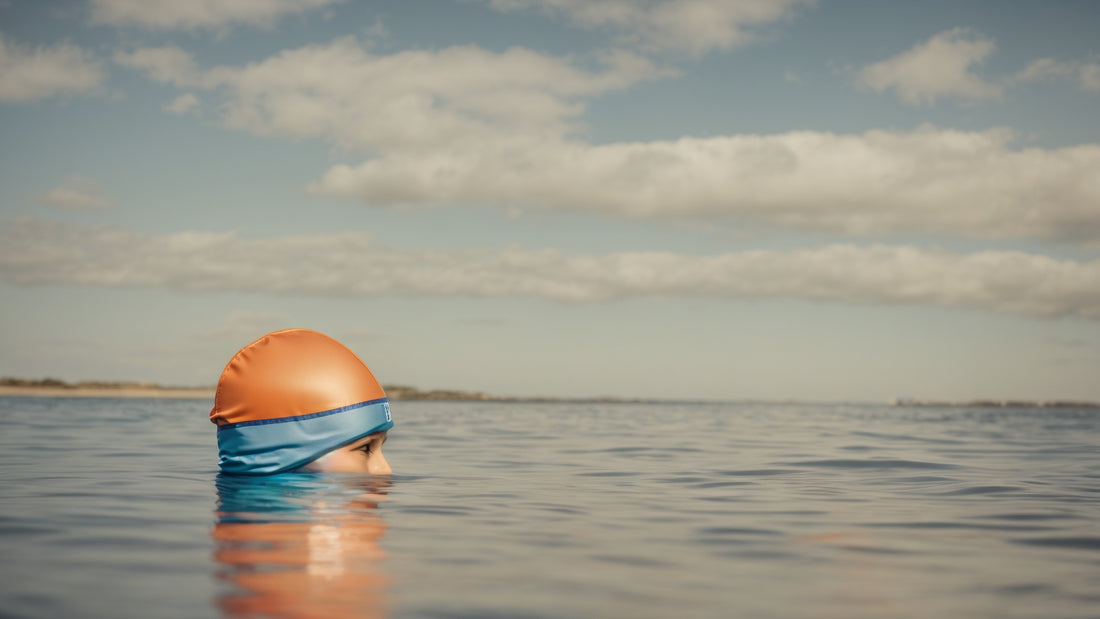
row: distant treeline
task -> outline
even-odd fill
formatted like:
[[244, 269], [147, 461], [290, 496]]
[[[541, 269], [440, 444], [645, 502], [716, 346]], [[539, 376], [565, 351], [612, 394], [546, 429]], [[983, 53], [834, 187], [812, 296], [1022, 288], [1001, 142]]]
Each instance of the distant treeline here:
[[633, 399], [610, 397], [570, 398], [550, 397], [521, 397], [493, 395], [481, 392], [471, 392], [452, 390], [439, 390], [423, 391], [411, 386], [401, 385], [382, 385], [389, 398], [395, 400], [468, 400], [494, 402], [514, 402], [533, 403], [548, 402], [611, 403], [642, 403], [655, 401], [646, 399]]
[[[121, 381], [89, 381], [69, 382], [54, 378], [30, 379], [25, 378], [4, 377], [0, 379], [0, 387], [5, 387], [71, 390], [83, 389], [114, 390], [136, 389], [145, 390], [200, 389], [213, 391], [215, 386], [195, 387], [170, 387], [151, 382]], [[453, 391], [434, 391], [422, 392], [413, 387], [401, 385], [383, 386], [388, 396], [398, 399], [491, 399], [485, 394], [475, 394]]]
[[164, 389], [199, 389], [199, 387], [167, 387], [149, 382], [103, 381], [83, 381], [72, 383], [53, 378], [31, 379], [4, 377], [0, 377], [0, 386], [5, 387], [63, 389], [139, 389], [147, 390]]
[[388, 398], [396, 400], [496, 400], [500, 398], [479, 392], [468, 392], [452, 390], [440, 390], [422, 391], [414, 387], [405, 385], [382, 385]]
[[[417, 400], [511, 402], [535, 403], [544, 402], [599, 403], [658, 403], [664, 401], [649, 399], [605, 397], [571, 398], [498, 396], [481, 392], [472, 392], [453, 390], [421, 390], [413, 386], [392, 384], [382, 386], [390, 400]], [[83, 381], [71, 383], [54, 378], [31, 379], [7, 377], [0, 377], [0, 388], [38, 389], [47, 390], [96, 390], [105, 392], [131, 390], [146, 392], [160, 391], [169, 392], [214, 392], [215, 386], [165, 386], [150, 382], [118, 381]], [[1009, 408], [1100, 408], [1100, 402], [1058, 400], [1048, 401], [1004, 400], [977, 400], [957, 402], [909, 399], [894, 399], [889, 404], [901, 407]]]
[[1008, 400], [975, 400], [958, 402], [903, 399], [890, 401], [892, 405], [898, 406], [921, 407], [989, 408], [1100, 408], [1100, 402], [1058, 400], [1048, 401]]
[[[141, 390], [145, 391], [168, 390], [205, 390], [214, 391], [214, 386], [194, 386], [188, 387], [166, 386], [151, 382], [117, 381], [90, 381], [68, 382], [54, 378], [31, 379], [7, 377], [1, 377], [0, 387], [11, 387], [29, 389], [76, 390], [80, 389], [109, 390]], [[461, 400], [492, 400], [499, 399], [487, 394], [447, 390], [420, 391], [414, 387], [403, 385], [384, 385], [383, 388], [390, 399]]]
[[[393, 400], [452, 400], [502, 402], [647, 402], [651, 400], [611, 398], [581, 398], [577, 399], [533, 397], [521, 398], [497, 396], [481, 392], [471, 392], [452, 390], [432, 390], [424, 391], [408, 385], [382, 385], [387, 397]], [[214, 392], [215, 386], [196, 386], [188, 387], [164, 386], [150, 382], [104, 381], [83, 381], [72, 383], [53, 378], [33, 379], [0, 377], [0, 387], [52, 390], [91, 390], [110, 391], [114, 390], [169, 391], [189, 390]]]

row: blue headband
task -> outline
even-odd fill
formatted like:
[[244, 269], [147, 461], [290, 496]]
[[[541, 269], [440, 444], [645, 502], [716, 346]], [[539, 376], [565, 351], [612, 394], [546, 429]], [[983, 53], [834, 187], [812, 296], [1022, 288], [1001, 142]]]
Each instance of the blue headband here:
[[226, 473], [243, 474], [271, 474], [294, 470], [315, 460], [324, 454], [374, 433], [388, 430], [394, 427], [387, 398], [380, 398], [321, 412], [281, 418], [246, 421], [218, 426], [217, 432], [221, 470]]

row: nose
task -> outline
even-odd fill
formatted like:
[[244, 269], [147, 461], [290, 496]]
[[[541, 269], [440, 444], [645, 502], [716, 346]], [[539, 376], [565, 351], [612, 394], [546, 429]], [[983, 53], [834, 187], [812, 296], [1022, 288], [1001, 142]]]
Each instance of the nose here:
[[377, 452], [373, 453], [368, 465], [368, 473], [376, 475], [388, 475], [392, 474], [392, 470], [380, 448]]

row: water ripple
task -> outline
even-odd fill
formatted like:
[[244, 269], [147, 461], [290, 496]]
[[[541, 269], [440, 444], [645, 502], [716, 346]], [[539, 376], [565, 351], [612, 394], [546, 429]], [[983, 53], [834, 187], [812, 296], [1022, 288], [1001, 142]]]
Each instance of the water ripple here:
[[826, 459], [822, 460], [810, 460], [787, 463], [791, 466], [801, 466], [819, 468], [859, 469], [889, 470], [894, 469], [957, 469], [959, 465], [932, 462], [895, 459]]
[[[1100, 465], [1095, 457], [1100, 412], [927, 409], [865, 405], [758, 404], [544, 404], [456, 402], [394, 402], [396, 425], [385, 450], [397, 472], [381, 484], [320, 475], [276, 476], [245, 481], [215, 478], [217, 454], [206, 402], [0, 399], [0, 554], [8, 560], [0, 584], [0, 614], [24, 617], [128, 617], [145, 608], [149, 618], [219, 616], [233, 573], [259, 582], [284, 573], [294, 561], [329, 579], [366, 566], [376, 568], [381, 614], [399, 617], [689, 616], [814, 617], [1090, 617], [1100, 601]], [[255, 524], [260, 537], [215, 538], [211, 526]], [[363, 581], [333, 597], [374, 610]], [[289, 600], [309, 589], [271, 583], [271, 590]]]
[[1071, 549], [1076, 550], [1100, 551], [1100, 537], [1094, 537], [1083, 536], [1079, 537], [1055, 537], [1033, 538], [1026, 538], [1011, 540], [1015, 543], [1024, 545]]

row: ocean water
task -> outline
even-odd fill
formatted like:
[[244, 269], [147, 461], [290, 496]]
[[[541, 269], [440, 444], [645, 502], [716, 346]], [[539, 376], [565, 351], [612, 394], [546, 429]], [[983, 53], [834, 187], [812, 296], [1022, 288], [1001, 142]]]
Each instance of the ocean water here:
[[396, 473], [390, 478], [297, 474], [254, 479], [217, 476], [214, 427], [205, 419], [211, 402], [195, 400], [0, 398], [0, 617], [776, 617], [1100, 617], [1100, 411], [1092, 409], [984, 409], [792, 404], [553, 404], [448, 402], [394, 402], [395, 424], [384, 450]]

